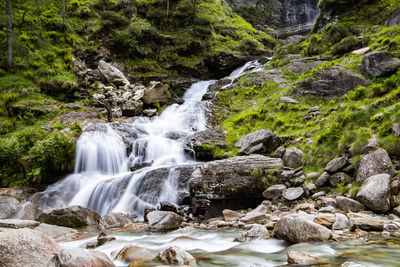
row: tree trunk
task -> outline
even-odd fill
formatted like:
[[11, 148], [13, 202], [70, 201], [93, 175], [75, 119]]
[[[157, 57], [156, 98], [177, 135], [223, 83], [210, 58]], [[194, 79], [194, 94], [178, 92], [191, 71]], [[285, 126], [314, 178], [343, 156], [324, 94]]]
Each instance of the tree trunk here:
[[7, 18], [6, 33], [8, 44], [7, 63], [7, 67], [10, 68], [11, 68], [12, 64], [12, 19], [11, 10], [12, 12], [11, 4], [11, 0], [5, 0], [6, 2], [6, 12]]

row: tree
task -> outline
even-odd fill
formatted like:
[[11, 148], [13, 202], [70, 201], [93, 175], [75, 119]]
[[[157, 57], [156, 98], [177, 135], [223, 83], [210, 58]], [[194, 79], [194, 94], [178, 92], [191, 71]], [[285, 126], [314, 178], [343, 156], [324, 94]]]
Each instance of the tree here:
[[8, 46], [7, 57], [7, 67], [10, 68], [11, 68], [12, 64], [12, 40], [12, 33], [13, 35], [12, 26], [12, 17], [11, 12], [12, 14], [11, 0], [5, 0], [6, 2], [6, 12], [7, 18], [6, 33]]

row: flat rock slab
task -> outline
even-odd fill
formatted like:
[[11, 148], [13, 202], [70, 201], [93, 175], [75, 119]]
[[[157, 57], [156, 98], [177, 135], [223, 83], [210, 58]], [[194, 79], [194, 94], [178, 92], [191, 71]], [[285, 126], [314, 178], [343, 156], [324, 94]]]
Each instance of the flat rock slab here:
[[289, 188], [283, 191], [282, 196], [286, 199], [290, 201], [296, 200], [297, 199], [301, 197], [304, 193], [304, 189], [301, 187], [295, 187], [293, 188]]
[[40, 222], [35, 221], [31, 220], [10, 219], [9, 219], [3, 219], [5, 220], [0, 220], [0, 227], [9, 228], [19, 229], [20, 228], [29, 228], [31, 229], [36, 227], [40, 225]]

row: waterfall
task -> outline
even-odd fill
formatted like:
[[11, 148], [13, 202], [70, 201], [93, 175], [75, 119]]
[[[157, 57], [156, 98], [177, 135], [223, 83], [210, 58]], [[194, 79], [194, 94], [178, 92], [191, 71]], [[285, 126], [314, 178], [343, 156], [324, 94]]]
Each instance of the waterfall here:
[[319, 13], [319, 9], [317, 8], [318, 0], [281, 0], [283, 9], [283, 25], [280, 27], [286, 27], [295, 26], [303, 24], [313, 23]]
[[[76, 160], [74, 173], [42, 192], [38, 202], [43, 209], [51, 209], [74, 205], [84, 206], [97, 212], [102, 215], [115, 211], [121, 211], [140, 218], [147, 206], [154, 206], [161, 201], [168, 201], [179, 206], [182, 199], [178, 188], [185, 170], [184, 165], [188, 168], [194, 168], [195, 160], [185, 153], [183, 147], [183, 142], [190, 134], [207, 129], [206, 110], [206, 101], [201, 101], [203, 96], [216, 81], [201, 81], [192, 85], [183, 96], [184, 104], [173, 104], [166, 108], [162, 114], [153, 118], [143, 117], [137, 118], [132, 127], [137, 130], [130, 155], [126, 158], [126, 148], [122, 139], [108, 124], [98, 124], [80, 136], [76, 148]], [[248, 73], [261, 66], [258, 62], [250, 62], [235, 71], [228, 77], [232, 83], [242, 75]], [[130, 172], [128, 166], [138, 167], [136, 171]], [[189, 177], [184, 177], [187, 181]]]

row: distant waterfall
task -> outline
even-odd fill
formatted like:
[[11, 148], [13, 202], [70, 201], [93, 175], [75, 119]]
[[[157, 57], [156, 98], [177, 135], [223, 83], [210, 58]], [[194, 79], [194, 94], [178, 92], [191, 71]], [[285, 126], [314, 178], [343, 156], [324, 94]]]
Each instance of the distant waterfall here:
[[283, 12], [282, 17], [282, 24], [280, 28], [300, 25], [301, 24], [313, 23], [318, 15], [319, 14], [319, 10], [317, 7], [319, 0], [280, 0], [282, 4], [282, 8]]

